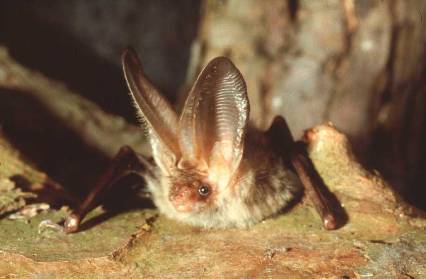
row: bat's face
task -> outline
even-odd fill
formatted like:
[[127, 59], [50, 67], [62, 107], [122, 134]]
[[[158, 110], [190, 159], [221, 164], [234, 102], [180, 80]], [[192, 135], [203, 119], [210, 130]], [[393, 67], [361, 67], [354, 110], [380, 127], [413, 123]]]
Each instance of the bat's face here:
[[[228, 226], [235, 223], [240, 219], [250, 219], [254, 211], [266, 211], [258, 208], [251, 213], [246, 205], [251, 201], [267, 200], [277, 208], [281, 207], [284, 199], [289, 197], [277, 194], [280, 190], [270, 186], [268, 180], [263, 188], [269, 191], [262, 194], [265, 198], [261, 200], [252, 186], [265, 180], [264, 172], [258, 177], [250, 171], [241, 171], [247, 167], [242, 165], [245, 137], [249, 115], [249, 104], [244, 80], [241, 74], [231, 61], [224, 57], [215, 58], [206, 66], [199, 76], [188, 96], [180, 117], [175, 112], [144, 75], [138, 58], [131, 49], [123, 53], [123, 68], [135, 105], [148, 130], [154, 158], [159, 168], [160, 177], [157, 183], [147, 183], [153, 195], [154, 201], [161, 211], [170, 217], [203, 226]], [[252, 159], [262, 161], [262, 157]], [[281, 187], [281, 182], [275, 187]], [[259, 208], [265, 207], [260, 203]], [[272, 196], [267, 199], [266, 194]]]
[[208, 179], [205, 175], [190, 171], [184, 171], [174, 176], [170, 177], [170, 185], [167, 199], [168, 198], [171, 204], [177, 212], [195, 214], [205, 210], [208, 206], [212, 207], [215, 201], [215, 196], [217, 196], [217, 187], [211, 182]]

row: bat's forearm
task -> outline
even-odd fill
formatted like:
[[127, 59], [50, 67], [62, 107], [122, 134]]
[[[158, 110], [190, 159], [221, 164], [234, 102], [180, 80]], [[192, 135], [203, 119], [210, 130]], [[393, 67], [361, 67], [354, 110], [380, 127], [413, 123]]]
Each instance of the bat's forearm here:
[[319, 214], [323, 222], [324, 227], [329, 230], [336, 229], [339, 225], [337, 214], [333, 209], [331, 200], [327, 199], [325, 191], [328, 191], [322, 179], [317, 172], [306, 152], [303, 143], [296, 143], [291, 156], [292, 163], [305, 189], [306, 194], [312, 202], [315, 208]]
[[88, 212], [100, 204], [103, 197], [107, 194], [120, 178], [132, 173], [143, 175], [153, 175], [153, 172], [151, 164], [148, 160], [141, 155], [137, 154], [133, 149], [127, 146], [123, 146], [119, 151], [112, 161], [107, 169], [99, 178], [95, 186], [80, 205], [73, 212], [67, 219], [64, 226], [66, 232], [74, 232], [78, 230], [81, 222]]

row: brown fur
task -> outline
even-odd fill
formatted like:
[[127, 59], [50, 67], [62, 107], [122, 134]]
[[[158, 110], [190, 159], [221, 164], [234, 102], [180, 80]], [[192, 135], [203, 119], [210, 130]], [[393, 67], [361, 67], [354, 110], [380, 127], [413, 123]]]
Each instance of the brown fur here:
[[[268, 141], [263, 133], [252, 129], [246, 137], [242, 161], [236, 175], [228, 187], [221, 189], [212, 184], [212, 192], [207, 199], [196, 198], [187, 201], [198, 204], [193, 212], [178, 212], [170, 201], [170, 197], [177, 194], [182, 187], [192, 187], [193, 181], [202, 181], [206, 178], [192, 169], [186, 170], [175, 170], [176, 176], [168, 177], [161, 175], [158, 181], [149, 184], [154, 200], [160, 211], [169, 217], [194, 225], [208, 228], [217, 227], [248, 227], [280, 212], [294, 197], [301, 188], [300, 182], [296, 174], [286, 167], [281, 157], [267, 145]], [[197, 187], [193, 187], [194, 195], [197, 191]]]

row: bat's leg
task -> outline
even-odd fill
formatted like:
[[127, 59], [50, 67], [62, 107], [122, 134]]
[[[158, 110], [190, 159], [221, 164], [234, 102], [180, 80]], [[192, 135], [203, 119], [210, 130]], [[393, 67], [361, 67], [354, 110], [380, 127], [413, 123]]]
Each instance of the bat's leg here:
[[95, 186], [87, 196], [83, 202], [79, 205], [65, 221], [64, 226], [65, 231], [69, 233], [74, 232], [78, 230], [81, 222], [86, 215], [88, 213], [100, 203], [102, 199], [111, 189], [118, 180], [123, 177], [132, 173], [143, 175], [153, 175], [153, 166], [147, 159], [137, 153], [131, 148], [127, 146], [123, 146], [114, 158], [105, 172], [100, 176], [95, 185]]
[[338, 213], [334, 211], [332, 204], [336, 204], [331, 201], [332, 200], [325, 198], [331, 195], [326, 195], [327, 188], [314, 166], [307, 153], [304, 144], [300, 142], [295, 142], [284, 118], [276, 116], [271, 127], [268, 131], [268, 136], [272, 139], [274, 144], [280, 151], [284, 158], [289, 158], [290, 163], [296, 171], [305, 189], [305, 192], [313, 204], [322, 219], [324, 227], [330, 230], [335, 229], [339, 226]]

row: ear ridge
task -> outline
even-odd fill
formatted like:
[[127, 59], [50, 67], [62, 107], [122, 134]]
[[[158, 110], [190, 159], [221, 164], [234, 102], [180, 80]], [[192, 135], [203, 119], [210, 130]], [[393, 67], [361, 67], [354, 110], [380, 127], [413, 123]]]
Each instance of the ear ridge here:
[[232, 169], [239, 164], [243, 148], [243, 138], [248, 120], [249, 108], [246, 85], [241, 73], [229, 59], [225, 57], [217, 57], [208, 63], [198, 77], [187, 99], [179, 121], [180, 127], [180, 144], [183, 152], [188, 153], [195, 158], [201, 158], [213, 164], [223, 161]]
[[177, 157], [180, 153], [179, 147], [177, 141], [177, 133], [178, 119], [175, 112], [164, 98], [160, 94], [156, 88], [150, 82], [143, 72], [141, 64], [134, 50], [129, 48], [123, 52], [122, 59], [122, 64], [125, 77], [128, 86], [130, 90], [130, 94], [135, 104], [139, 117], [147, 124], [150, 134], [153, 134], [157, 137], [156, 142], [159, 140], [165, 147]]
[[217, 134], [219, 141], [232, 146], [232, 152], [234, 152], [238, 147], [242, 140], [243, 132], [235, 130], [242, 129], [241, 124], [245, 125], [247, 116], [240, 111], [248, 111], [248, 105], [247, 96], [241, 96], [236, 94], [231, 98], [229, 97], [232, 92], [246, 92], [246, 85], [239, 71], [228, 71], [228, 75], [224, 79], [222, 84], [217, 89], [216, 106], [217, 116]]

